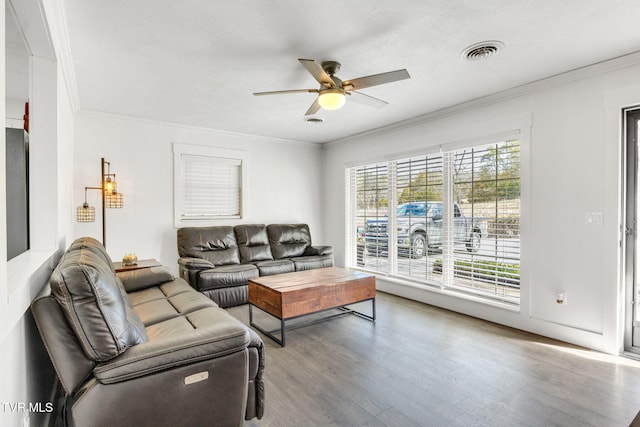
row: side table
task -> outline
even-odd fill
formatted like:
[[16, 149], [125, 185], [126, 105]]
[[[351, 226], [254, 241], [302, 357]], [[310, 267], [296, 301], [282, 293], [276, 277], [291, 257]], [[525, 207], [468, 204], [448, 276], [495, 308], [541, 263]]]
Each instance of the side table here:
[[116, 272], [120, 272], [134, 270], [155, 267], [163, 265], [158, 261], [154, 259], [145, 259], [143, 260], [138, 260], [137, 264], [125, 266], [122, 262], [113, 262], [113, 265]]

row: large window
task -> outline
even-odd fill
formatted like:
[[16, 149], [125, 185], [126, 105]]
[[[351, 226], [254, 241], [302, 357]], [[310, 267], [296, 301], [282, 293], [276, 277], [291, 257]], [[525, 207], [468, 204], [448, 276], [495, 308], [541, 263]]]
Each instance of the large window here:
[[446, 150], [379, 163], [352, 167], [347, 170], [349, 200], [346, 224], [351, 230], [348, 242], [350, 246], [348, 264], [389, 276], [435, 286], [478, 294], [517, 303], [520, 295], [520, 144], [518, 140], [508, 140], [477, 146]]

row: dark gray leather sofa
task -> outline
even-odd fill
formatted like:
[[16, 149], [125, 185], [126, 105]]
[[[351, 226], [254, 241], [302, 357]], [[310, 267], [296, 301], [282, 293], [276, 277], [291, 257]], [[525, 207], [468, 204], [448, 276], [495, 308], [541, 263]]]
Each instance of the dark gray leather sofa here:
[[210, 298], [222, 307], [227, 307], [247, 303], [248, 295], [248, 281], [254, 277], [334, 266], [333, 246], [313, 246], [308, 224], [244, 224], [235, 226], [189, 227], [177, 229], [177, 238], [180, 276], [186, 280], [195, 288]]
[[244, 419], [261, 418], [264, 410], [264, 350], [262, 341], [258, 336], [210, 300], [162, 267], [115, 273], [110, 259], [101, 243], [91, 238], [82, 238], [75, 241], [61, 258], [50, 279], [51, 294], [34, 301], [31, 307], [37, 326], [66, 394], [65, 415], [66, 425], [85, 426], [159, 426], [200, 425], [241, 426]]

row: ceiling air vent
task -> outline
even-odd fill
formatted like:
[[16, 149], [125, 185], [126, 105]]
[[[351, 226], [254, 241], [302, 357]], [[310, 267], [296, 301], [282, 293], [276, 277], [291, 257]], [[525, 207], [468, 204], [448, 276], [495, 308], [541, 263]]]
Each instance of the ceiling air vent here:
[[472, 45], [465, 49], [462, 53], [462, 57], [470, 61], [474, 61], [486, 59], [497, 54], [504, 46], [503, 42], [497, 41], [486, 41]]

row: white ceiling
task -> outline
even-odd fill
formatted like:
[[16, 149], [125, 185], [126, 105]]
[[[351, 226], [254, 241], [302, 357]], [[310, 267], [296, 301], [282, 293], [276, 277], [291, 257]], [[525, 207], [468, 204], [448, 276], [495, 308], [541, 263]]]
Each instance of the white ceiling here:
[[[101, 0], [63, 0], [72, 60], [77, 79], [80, 109], [128, 115], [149, 119], [305, 142], [327, 142], [380, 127], [601, 61], [640, 51], [640, 1], [636, 0], [324, 0], [264, 0], [204, 1], [147, 0], [125, 1]], [[410, 72], [411, 79], [365, 89], [361, 92], [390, 102], [381, 110], [350, 102], [338, 111], [319, 111], [325, 123], [318, 125], [304, 122], [302, 117], [316, 95], [308, 93], [255, 97], [252, 92], [318, 87], [316, 83], [296, 59], [336, 60], [343, 64], [338, 75], [342, 80], [404, 68]], [[501, 40], [506, 47], [496, 56], [486, 61], [468, 62], [460, 54], [468, 45], [487, 40]]]

